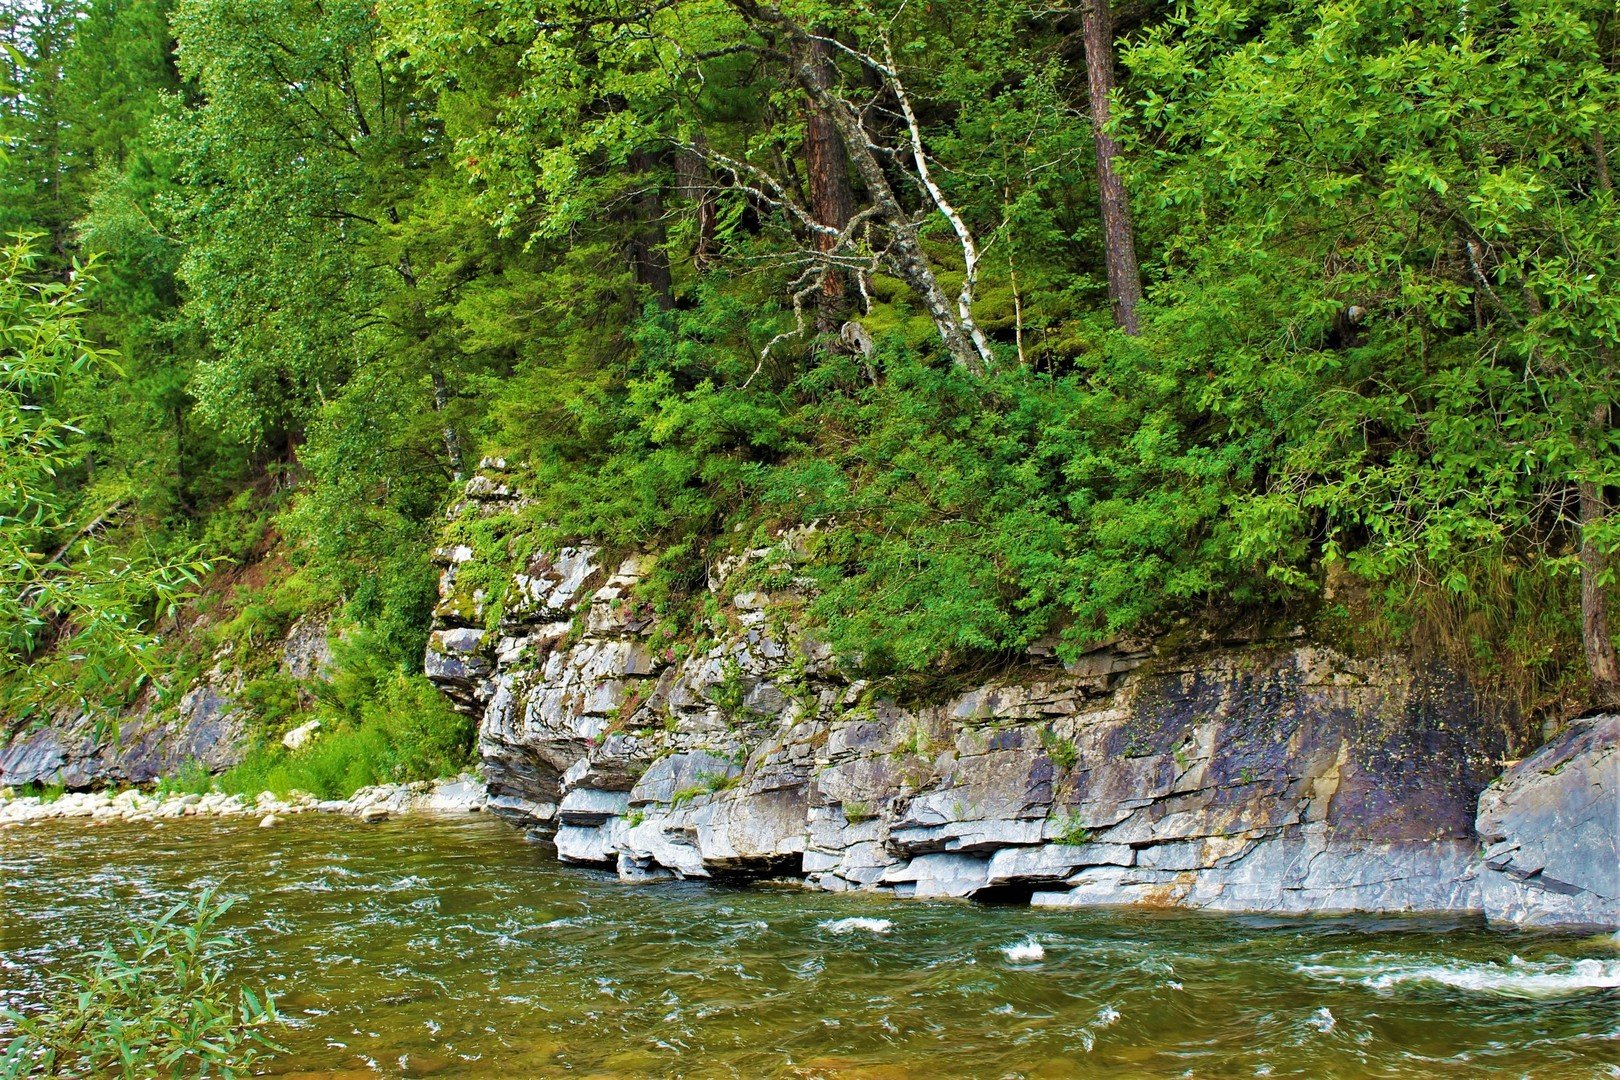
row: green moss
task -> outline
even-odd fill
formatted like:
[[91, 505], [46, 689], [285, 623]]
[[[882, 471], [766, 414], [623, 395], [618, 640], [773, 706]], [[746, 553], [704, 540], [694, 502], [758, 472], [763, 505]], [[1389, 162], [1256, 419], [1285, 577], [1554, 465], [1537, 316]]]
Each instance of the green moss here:
[[842, 803], [842, 808], [846, 821], [850, 824], [857, 824], [874, 819], [876, 814], [870, 803], [858, 800], [850, 800]]

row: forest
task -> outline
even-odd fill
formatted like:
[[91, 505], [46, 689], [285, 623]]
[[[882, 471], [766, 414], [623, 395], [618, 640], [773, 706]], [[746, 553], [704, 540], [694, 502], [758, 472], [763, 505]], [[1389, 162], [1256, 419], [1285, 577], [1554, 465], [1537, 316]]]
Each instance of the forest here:
[[[811, 525], [798, 574], [814, 591], [809, 616], [838, 654], [870, 676], [917, 681], [1002, 662], [1045, 640], [1064, 656], [1120, 636], [1184, 642], [1302, 632], [1348, 649], [1427, 649], [1538, 716], [1561, 718], [1620, 702], [1614, 628], [1620, 316], [1620, 219], [1608, 147], [1620, 139], [1620, 13], [1611, 0], [843, 0], [5, 0], [0, 6], [0, 715], [23, 722], [179, 690], [223, 653], [246, 657], [309, 610], [337, 610], [345, 628], [333, 683], [316, 696], [269, 675], [247, 683], [247, 701], [270, 727], [323, 708], [353, 722], [445, 711], [420, 674], [443, 536], [520, 561], [538, 544], [583, 541], [652, 560], [638, 600], [672, 643], [699, 625], [710, 564]], [[505, 459], [525, 497], [520, 515], [497, 524], [457, 517], [458, 492], [484, 456]], [[379, 728], [372, 754], [433, 753]]]

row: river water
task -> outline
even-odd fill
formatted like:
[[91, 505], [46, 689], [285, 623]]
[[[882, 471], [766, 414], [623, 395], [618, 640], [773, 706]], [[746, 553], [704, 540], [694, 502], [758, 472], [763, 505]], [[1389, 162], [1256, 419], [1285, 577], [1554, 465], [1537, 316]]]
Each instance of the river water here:
[[272, 1071], [301, 1076], [840, 1077], [892, 1080], [943, 1077], [1620, 1077], [1620, 940], [1486, 931], [1474, 923], [1408, 919], [1259, 919], [1142, 912], [1038, 910], [827, 895], [776, 886], [621, 885], [607, 875], [563, 866], [498, 821], [412, 819], [370, 825], [314, 815], [260, 830], [252, 819], [180, 820], [167, 826], [52, 824], [0, 832], [0, 985], [12, 1008], [37, 1002], [51, 975], [76, 967], [88, 951], [206, 883], [245, 897], [225, 920], [241, 946], [236, 974], [272, 990], [289, 1024]]

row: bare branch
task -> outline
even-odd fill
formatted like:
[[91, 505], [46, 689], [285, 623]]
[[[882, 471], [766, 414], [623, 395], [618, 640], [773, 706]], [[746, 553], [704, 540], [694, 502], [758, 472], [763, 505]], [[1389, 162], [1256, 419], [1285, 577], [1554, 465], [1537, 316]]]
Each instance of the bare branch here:
[[971, 230], [932, 177], [922, 142], [921, 131], [908, 94], [898, 76], [894, 55], [888, 35], [885, 31], [881, 36], [887, 67], [883, 69], [901, 109], [910, 137], [914, 165], [918, 177], [938, 210], [950, 223], [959, 240], [965, 262], [965, 276], [957, 300], [958, 318], [984, 365], [993, 365], [994, 357], [988, 341], [973, 320], [971, 309], [978, 276], [979, 252]]

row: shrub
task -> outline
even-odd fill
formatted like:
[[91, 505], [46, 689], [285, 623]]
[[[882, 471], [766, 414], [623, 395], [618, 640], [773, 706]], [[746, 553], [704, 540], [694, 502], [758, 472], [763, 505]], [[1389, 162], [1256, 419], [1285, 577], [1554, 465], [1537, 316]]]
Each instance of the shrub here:
[[223, 959], [230, 941], [213, 927], [235, 901], [205, 889], [195, 901], [178, 903], [156, 920], [133, 931], [133, 952], [126, 958], [107, 944], [84, 973], [70, 977], [42, 1014], [28, 1015], [0, 1008], [0, 1016], [15, 1026], [18, 1033], [0, 1053], [0, 1078], [7, 1080], [32, 1075], [81, 1075], [139, 1077], [192, 1075], [226, 1077], [246, 1076], [267, 1053], [281, 1050], [265, 1029], [278, 1020], [272, 997], [227, 984]]
[[331, 681], [308, 686], [318, 699], [312, 714], [323, 722], [320, 736], [299, 751], [286, 751], [277, 738], [280, 729], [300, 721], [300, 717], [285, 718], [275, 730], [267, 730], [241, 763], [218, 779], [218, 786], [224, 791], [251, 794], [267, 790], [284, 795], [295, 788], [325, 798], [344, 798], [369, 785], [454, 775], [470, 763], [474, 732], [473, 723], [453, 707], [421, 673], [406, 671], [387, 657], [371, 635], [362, 630], [334, 643]]
[[1050, 727], [1039, 728], [1039, 737], [1043, 750], [1056, 768], [1066, 773], [1077, 764], [1080, 756], [1078, 747], [1073, 741], [1060, 735]]

